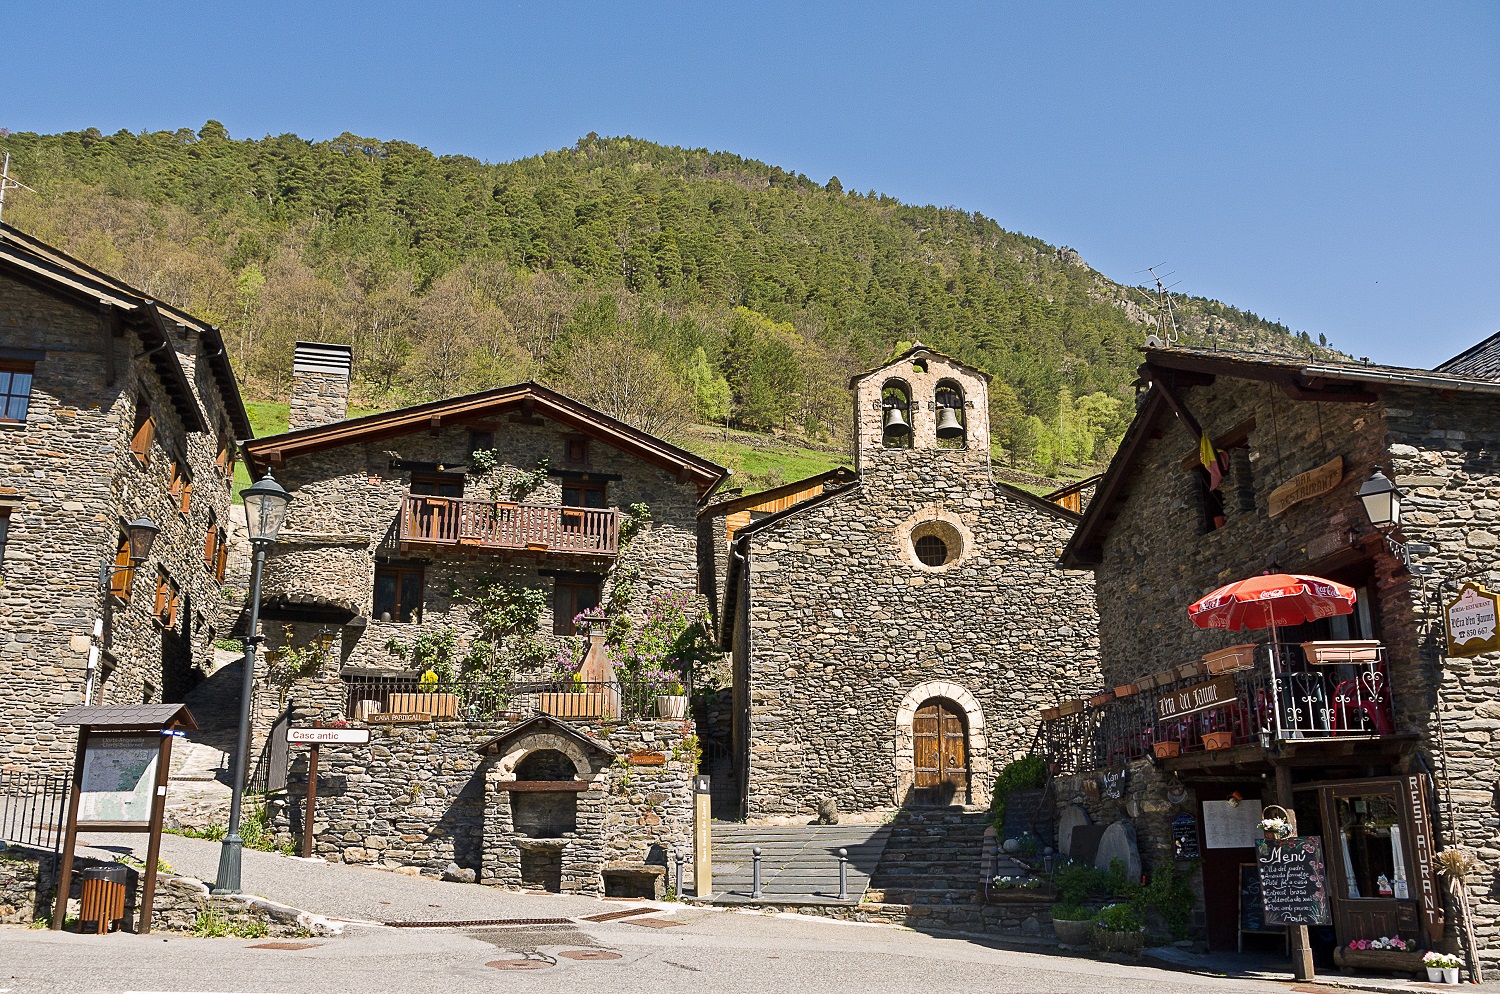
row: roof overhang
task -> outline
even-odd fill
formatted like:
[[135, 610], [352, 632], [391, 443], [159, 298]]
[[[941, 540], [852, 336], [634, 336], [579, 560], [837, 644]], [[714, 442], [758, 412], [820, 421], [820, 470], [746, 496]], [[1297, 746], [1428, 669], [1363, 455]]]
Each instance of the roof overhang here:
[[561, 735], [576, 743], [584, 749], [611, 760], [618, 755], [616, 751], [567, 723], [545, 714], [538, 714], [522, 722], [511, 729], [477, 747], [476, 752], [482, 755], [504, 755], [510, 745], [528, 736], [540, 733]]
[[281, 465], [287, 460], [349, 444], [369, 442], [456, 424], [467, 424], [511, 412], [541, 416], [602, 441], [676, 474], [679, 481], [695, 483], [700, 499], [727, 475], [727, 469], [536, 383], [530, 382], [252, 440], [243, 446], [255, 474]]

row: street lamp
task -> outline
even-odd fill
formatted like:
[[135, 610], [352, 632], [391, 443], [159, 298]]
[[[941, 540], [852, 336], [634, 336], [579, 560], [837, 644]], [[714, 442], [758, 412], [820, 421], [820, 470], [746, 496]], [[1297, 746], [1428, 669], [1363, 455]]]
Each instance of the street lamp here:
[[1396, 485], [1377, 467], [1369, 480], [1360, 487], [1358, 495], [1371, 522], [1378, 530], [1384, 532], [1400, 525], [1400, 506], [1402, 494]]
[[130, 565], [126, 567], [117, 566], [114, 562], [107, 560], [100, 565], [99, 584], [101, 591], [110, 589], [113, 578], [116, 574], [135, 569], [148, 558], [156, 537], [160, 530], [149, 518], [142, 517], [126, 524], [126, 531]]
[[260, 638], [258, 630], [262, 574], [267, 548], [277, 540], [291, 496], [268, 472], [260, 480], [242, 492], [253, 555], [250, 597], [250, 625], [245, 647], [240, 714], [232, 786], [233, 790], [227, 832], [222, 842], [218, 873], [214, 888], [215, 892], [238, 893], [241, 889], [241, 856], [243, 844], [238, 832], [245, 785], [250, 736], [250, 716], [257, 648]]

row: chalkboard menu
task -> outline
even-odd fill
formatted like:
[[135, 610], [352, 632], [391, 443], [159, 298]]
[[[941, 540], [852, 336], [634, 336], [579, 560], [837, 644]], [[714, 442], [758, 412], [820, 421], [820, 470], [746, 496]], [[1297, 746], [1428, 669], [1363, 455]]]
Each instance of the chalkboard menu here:
[[1324, 863], [1320, 836], [1307, 836], [1273, 842], [1264, 840], [1257, 842], [1257, 865], [1265, 923], [1273, 925], [1321, 925], [1330, 923], [1326, 868]]
[[1197, 818], [1185, 813], [1175, 817], [1171, 824], [1174, 853], [1175, 859], [1199, 859], [1200, 853]]
[[1255, 864], [1245, 863], [1240, 865], [1240, 891], [1239, 896], [1240, 932], [1282, 931], [1280, 926], [1267, 927], [1264, 916], [1259, 874]]

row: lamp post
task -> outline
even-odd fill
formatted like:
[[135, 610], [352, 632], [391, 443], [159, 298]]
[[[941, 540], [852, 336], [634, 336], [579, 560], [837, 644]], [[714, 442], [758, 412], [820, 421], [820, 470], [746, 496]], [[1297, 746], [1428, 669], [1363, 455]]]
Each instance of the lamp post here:
[[1426, 571], [1413, 565], [1412, 553], [1432, 551], [1429, 546], [1419, 545], [1414, 548], [1412, 544], [1394, 538], [1391, 533], [1400, 526], [1402, 493], [1396, 485], [1377, 466], [1369, 479], [1360, 488], [1357, 494], [1371, 523], [1384, 539], [1391, 553], [1412, 573]]
[[250, 737], [250, 716], [257, 649], [260, 638], [258, 631], [262, 573], [267, 547], [277, 540], [291, 497], [267, 472], [260, 480], [242, 492], [253, 555], [250, 597], [250, 628], [245, 644], [244, 666], [240, 712], [232, 786], [233, 791], [226, 835], [222, 842], [218, 873], [214, 888], [215, 892], [238, 893], [241, 888], [241, 856], [243, 844], [238, 832], [245, 785]]

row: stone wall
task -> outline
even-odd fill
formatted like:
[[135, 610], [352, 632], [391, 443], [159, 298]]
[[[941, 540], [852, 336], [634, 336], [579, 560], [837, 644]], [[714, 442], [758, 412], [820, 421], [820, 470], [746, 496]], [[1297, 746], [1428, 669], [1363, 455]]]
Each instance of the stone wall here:
[[[320, 754], [319, 793], [314, 829], [317, 856], [352, 863], [414, 868], [429, 876], [441, 875], [450, 862], [475, 872], [480, 883], [515, 887], [522, 886], [519, 841], [526, 841], [513, 829], [511, 792], [495, 789], [514, 774], [514, 758], [481, 756], [477, 749], [513, 728], [513, 723], [487, 722], [374, 727], [370, 746], [324, 747]], [[591, 787], [578, 793], [577, 830], [547, 844], [565, 848], [563, 889], [588, 894], [602, 894], [602, 870], [611, 863], [667, 866], [665, 852], [686, 851], [691, 844], [693, 756], [684, 740], [693, 730], [685, 721], [571, 722], [578, 730], [621, 756], [619, 763], [595, 753], [576, 771]], [[274, 815], [279, 844], [300, 843], [306, 778], [306, 750], [294, 749], [289, 804]], [[554, 748], [549, 739], [520, 743], [527, 749]], [[644, 765], [642, 753], [662, 758], [661, 765]]]
[[[139, 337], [127, 329], [113, 338], [97, 308], [76, 305], [0, 277], [0, 356], [35, 360], [35, 375], [25, 424], [0, 424], [0, 506], [10, 507], [10, 526], [0, 585], [0, 759], [59, 769], [70, 763], [74, 734], [51, 725], [50, 717], [83, 699], [94, 622], [104, 618], [104, 678], [96, 703], [136, 703], [182, 697], [195, 679], [194, 665], [209, 658], [222, 594], [212, 569], [203, 560], [208, 521], [227, 522], [230, 496], [226, 479], [215, 466], [217, 432], [187, 434], [164, 392]], [[100, 563], [112, 560], [123, 523], [145, 515], [161, 528], [149, 560], [137, 570], [128, 605], [105, 597], [97, 590]], [[195, 336], [173, 333], [173, 344], [209, 422], [216, 427], [226, 422], [224, 407]], [[158, 421], [149, 464], [142, 468], [128, 449], [137, 395], [146, 396]], [[181, 599], [176, 627], [167, 631], [152, 615], [158, 566], [178, 582]], [[186, 515], [167, 490], [172, 451], [184, 454], [192, 471], [193, 490]], [[106, 383], [105, 342], [114, 351], [115, 383]]]
[[[289, 937], [336, 933], [339, 929], [320, 917], [252, 895], [212, 895], [208, 886], [195, 878], [159, 873], [152, 905], [152, 932], [193, 933], [201, 917], [208, 914], [231, 933], [271, 937]], [[57, 856], [50, 852], [12, 847], [0, 849], [0, 924], [28, 924], [52, 919], [57, 892]], [[125, 916], [119, 927], [125, 932], [138, 929], [143, 873], [132, 865], [126, 871]], [[82, 870], [93, 867], [119, 865], [86, 857], [76, 857], [68, 907], [69, 920], [75, 919], [81, 908]]]
[[[749, 645], [739, 645], [738, 671], [749, 695], [748, 792], [750, 817], [809, 813], [825, 794], [849, 811], [903, 804], [912, 781], [911, 712], [931, 696], [959, 702], [967, 714], [973, 803], [987, 804], [994, 772], [1030, 745], [1040, 708], [1097, 684], [1098, 643], [1090, 574], [1058, 568], [1058, 557], [1072, 524], [991, 481], [984, 464], [965, 451], [935, 450], [865, 452], [860, 484], [753, 534], [748, 541]], [[906, 544], [913, 526], [944, 521], [959, 538], [954, 561], [937, 569], [919, 566]]]

